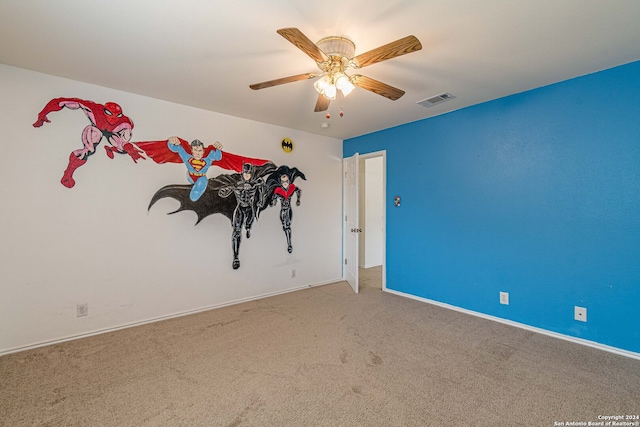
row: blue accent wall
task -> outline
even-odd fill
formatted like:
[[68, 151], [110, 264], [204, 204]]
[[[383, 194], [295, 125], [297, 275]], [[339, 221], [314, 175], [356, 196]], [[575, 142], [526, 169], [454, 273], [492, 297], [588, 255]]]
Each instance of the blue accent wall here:
[[[344, 141], [344, 156], [387, 150], [386, 248], [387, 285], [390, 289], [633, 352], [640, 352], [640, 62], [636, 62], [431, 118]], [[587, 307], [587, 323], [574, 320], [574, 306]], [[510, 305], [499, 305], [499, 291], [510, 292]], [[401, 207], [393, 207], [393, 196], [402, 196]]]

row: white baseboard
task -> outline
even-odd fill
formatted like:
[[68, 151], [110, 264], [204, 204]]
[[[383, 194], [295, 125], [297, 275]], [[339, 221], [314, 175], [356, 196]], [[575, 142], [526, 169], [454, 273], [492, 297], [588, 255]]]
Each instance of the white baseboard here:
[[337, 282], [343, 279], [336, 279], [329, 281], [321, 282], [290, 288], [283, 290], [235, 300], [223, 303], [199, 308], [156, 317], [144, 320], [133, 322], [93, 331], [35, 343], [23, 346], [0, 350], [0, 356], [29, 350], [42, 347], [79, 339], [143, 325], [156, 322], [185, 316], [224, 307], [257, 300], [271, 297], [292, 292]]
[[516, 327], [537, 333], [579, 344], [616, 354], [634, 359], [640, 360], [640, 353], [633, 352], [606, 345], [591, 341], [562, 334], [531, 326], [509, 320], [462, 308], [448, 304], [389, 289], [385, 287], [383, 291], [400, 296], [408, 298], [460, 312], [482, 318]]

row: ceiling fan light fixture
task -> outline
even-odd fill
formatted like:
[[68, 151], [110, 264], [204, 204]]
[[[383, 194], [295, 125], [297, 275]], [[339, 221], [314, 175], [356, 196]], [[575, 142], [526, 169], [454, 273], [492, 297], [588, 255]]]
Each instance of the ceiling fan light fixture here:
[[320, 79], [315, 82], [314, 85], [315, 90], [326, 98], [332, 100], [336, 98], [337, 91], [334, 82], [333, 75], [327, 74]]
[[342, 72], [338, 72], [334, 74], [330, 72], [314, 83], [314, 87], [317, 92], [328, 99], [332, 100], [336, 99], [337, 93], [339, 90], [345, 97], [355, 89], [355, 85], [351, 82], [351, 78]]
[[322, 94], [327, 98], [331, 100], [332, 100], [336, 99], [337, 91], [336, 86], [332, 84], [329, 84], [324, 90]]
[[332, 84], [332, 80], [330, 76], [329, 75], [325, 75], [314, 83], [314, 87], [318, 93], [322, 94], [325, 92], [326, 88]]
[[346, 86], [348, 83], [348, 77], [344, 74], [340, 72], [339, 72], [334, 75], [335, 84], [337, 89], [342, 91]]
[[351, 93], [355, 88], [355, 84], [354, 86], [350, 81], [349, 83], [343, 90], [342, 88], [342, 93], [345, 97]]
[[343, 96], [346, 96], [353, 91], [355, 87], [347, 74], [339, 73], [335, 79], [335, 84], [336, 88], [342, 92]]

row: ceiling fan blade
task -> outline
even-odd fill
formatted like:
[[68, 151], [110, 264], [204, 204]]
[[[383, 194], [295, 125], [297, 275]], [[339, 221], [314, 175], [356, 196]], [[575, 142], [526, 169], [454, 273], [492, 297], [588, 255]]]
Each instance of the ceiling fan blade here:
[[355, 75], [351, 77], [352, 83], [359, 87], [370, 91], [394, 101], [398, 99], [403, 96], [405, 92], [399, 89], [386, 84], [371, 78], [365, 76], [359, 75]]
[[325, 111], [329, 108], [330, 100], [325, 97], [321, 94], [319, 94], [315, 107], [314, 112], [318, 112]]
[[360, 68], [379, 62], [417, 51], [422, 49], [422, 46], [419, 40], [415, 36], [411, 35], [395, 41], [359, 55], [354, 58], [359, 67]]
[[297, 47], [317, 62], [324, 62], [328, 60], [328, 58], [325, 53], [317, 47], [317, 45], [308, 38], [297, 28], [284, 28], [276, 31], [279, 34]]
[[268, 81], [254, 84], [250, 84], [252, 85], [248, 86], [252, 89], [257, 90], [265, 88], [279, 85], [292, 82], [311, 79], [317, 76], [317, 74], [311, 73], [304, 73], [306, 74], [301, 74]]

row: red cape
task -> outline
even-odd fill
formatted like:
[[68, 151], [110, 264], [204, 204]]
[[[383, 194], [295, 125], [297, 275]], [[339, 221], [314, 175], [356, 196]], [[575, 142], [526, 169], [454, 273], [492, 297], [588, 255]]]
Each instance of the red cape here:
[[[178, 154], [169, 150], [166, 139], [159, 141], [150, 141], [134, 142], [134, 144], [142, 150], [153, 160], [158, 164], [169, 163], [182, 163], [182, 160]], [[261, 166], [271, 161], [268, 160], [246, 157], [227, 152], [222, 151], [222, 159], [213, 162], [212, 166], [217, 166], [221, 168], [238, 172], [242, 172], [244, 162], [257, 166]], [[182, 146], [186, 152], [191, 153], [191, 148], [190, 143], [182, 138], [178, 138]], [[214, 147], [210, 145], [205, 148], [203, 157], [207, 157]]]

